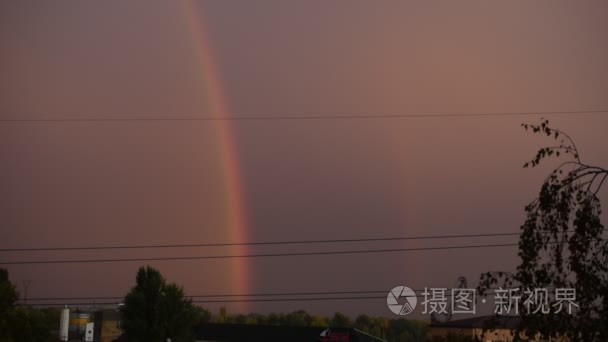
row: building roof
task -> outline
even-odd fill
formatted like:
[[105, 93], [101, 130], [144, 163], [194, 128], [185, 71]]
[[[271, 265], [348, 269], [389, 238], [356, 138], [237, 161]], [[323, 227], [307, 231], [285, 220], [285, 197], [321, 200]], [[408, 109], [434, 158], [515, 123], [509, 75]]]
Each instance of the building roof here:
[[478, 328], [491, 327], [495, 329], [516, 329], [521, 324], [521, 318], [518, 316], [500, 316], [490, 315], [488, 316], [481, 316], [458, 320], [448, 321], [449, 322], [435, 323], [431, 324], [432, 327], [459, 328]]
[[307, 327], [273, 326], [261, 325], [232, 324], [206, 324], [201, 326], [197, 329], [196, 336], [198, 340], [234, 342], [243, 341], [263, 341], [320, 342], [346, 341], [363, 342], [380, 342], [384, 340], [351, 328], [339, 328]]

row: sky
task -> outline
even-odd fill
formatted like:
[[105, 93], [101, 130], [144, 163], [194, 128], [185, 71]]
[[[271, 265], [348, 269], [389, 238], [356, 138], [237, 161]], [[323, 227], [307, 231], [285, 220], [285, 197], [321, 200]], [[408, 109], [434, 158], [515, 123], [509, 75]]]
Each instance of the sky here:
[[[539, 122], [540, 116], [463, 116], [339, 119], [329, 117], [608, 110], [608, 21], [608, 2], [518, 1], [503, 2], [445, 1], [181, 1], [38, 2], [26, 0], [0, 3], [0, 175], [0, 248], [142, 245], [371, 238], [517, 232], [524, 219], [524, 206], [536, 196], [543, 178], [560, 162], [552, 159], [536, 170], [521, 168], [549, 140], [524, 132], [519, 124]], [[483, 271], [516, 269], [517, 247], [494, 248], [359, 254], [147, 262], [190, 294], [317, 292], [388, 290], [401, 284], [413, 288], [454, 286], [462, 274], [473, 287]], [[143, 262], [6, 265], [19, 289], [28, 280], [28, 297], [99, 297], [124, 295], [134, 283], [135, 271]], [[0, 261], [89, 259], [275, 253], [516, 243], [517, 237], [304, 245], [46, 252], [0, 252]], [[608, 166], [608, 113], [545, 115], [552, 125], [571, 134], [587, 164]], [[392, 317], [383, 298], [364, 300], [228, 303], [228, 312], [284, 312], [302, 309], [323, 315], [339, 311], [352, 315], [363, 313]], [[237, 120], [229, 121], [151, 120], [193, 118], [316, 117], [302, 120]], [[214, 311], [222, 304], [206, 305]], [[607, 201], [605, 188], [599, 195]]]

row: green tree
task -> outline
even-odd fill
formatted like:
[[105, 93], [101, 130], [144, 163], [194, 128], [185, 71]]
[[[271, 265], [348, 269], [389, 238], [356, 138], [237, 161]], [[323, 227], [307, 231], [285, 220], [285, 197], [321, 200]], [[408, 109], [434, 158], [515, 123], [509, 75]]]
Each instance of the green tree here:
[[[519, 244], [519, 255], [521, 262], [515, 273], [501, 272], [487, 272], [480, 277], [479, 293], [484, 294], [494, 286], [499, 285], [518, 288], [521, 295], [527, 290], [540, 288], [549, 290], [549, 304], [556, 304], [555, 289], [570, 288], [575, 290], [577, 309], [571, 316], [565, 308], [559, 313], [552, 309], [550, 314], [529, 313], [524, 309], [520, 310], [522, 322], [519, 330], [527, 336], [541, 336], [545, 338], [560, 336], [566, 336], [575, 341], [608, 341], [608, 242], [604, 238], [604, 227], [600, 221], [601, 209], [600, 201], [597, 195], [608, 176], [608, 170], [602, 167], [589, 165], [584, 162], [573, 140], [564, 132], [550, 127], [548, 120], [542, 120], [539, 125], [522, 124], [524, 128], [536, 134], [545, 135], [557, 143], [553, 146], [541, 148], [530, 162], [525, 163], [523, 167], [538, 167], [541, 161], [549, 157], [569, 157], [557, 166], [543, 182], [538, 197], [525, 207], [526, 219], [522, 226]], [[522, 296], [519, 305], [521, 309], [526, 297]]]
[[8, 271], [5, 269], [0, 269], [0, 341], [15, 342], [44, 342], [57, 341], [58, 339], [54, 332], [58, 326], [59, 318], [59, 311], [55, 309], [37, 309], [20, 306], [16, 306], [16, 303], [19, 298], [19, 294], [14, 284], [10, 282]]
[[351, 327], [352, 323], [351, 319], [347, 316], [339, 312], [336, 312], [332, 318], [330, 322], [331, 326], [338, 327]]
[[194, 306], [194, 312], [196, 325], [207, 324], [211, 322], [212, 320], [212, 315], [210, 311], [199, 306]]
[[56, 331], [58, 327], [59, 317], [59, 310], [42, 310], [34, 308], [22, 307], [16, 307], [8, 313], [8, 319], [10, 323], [10, 337], [1, 341], [16, 342], [54, 342], [59, 340]]
[[14, 305], [19, 297], [18, 291], [17, 291], [15, 286], [10, 282], [8, 271], [5, 269], [0, 268], [0, 340], [8, 340], [11, 334], [9, 330], [11, 326], [9, 319], [11, 313], [14, 309]]
[[246, 324], [255, 325], [263, 325], [267, 324], [267, 320], [265, 316], [261, 314], [251, 313], [247, 315], [246, 320]]
[[426, 339], [426, 335], [428, 328], [426, 324], [414, 320], [398, 319], [390, 320], [387, 334], [387, 338], [392, 341], [422, 342]]
[[19, 297], [19, 294], [15, 286], [10, 282], [8, 270], [0, 268], [0, 314], [4, 313], [13, 307]]
[[288, 326], [310, 326], [311, 322], [312, 322], [312, 318], [306, 311], [302, 310], [298, 310], [290, 313], [284, 316], [284, 320], [283, 325]]
[[185, 298], [182, 288], [174, 284], [167, 284], [159, 271], [148, 266], [139, 268], [136, 278], [136, 284], [126, 296], [124, 300], [124, 305], [121, 309], [123, 326], [124, 330], [130, 341], [141, 342], [165, 342], [169, 337], [173, 341], [193, 341], [193, 329], [197, 319], [197, 313], [191, 301]]
[[372, 327], [370, 331], [370, 334], [383, 338], [387, 337], [387, 329], [388, 331], [390, 320], [384, 317], [375, 317], [373, 318], [372, 319]]
[[280, 325], [281, 323], [281, 316], [275, 313], [269, 313], [267, 317], [267, 321], [269, 325]]
[[310, 325], [314, 327], [327, 327], [329, 326], [329, 322], [327, 318], [323, 316], [318, 315], [314, 315], [311, 317], [311, 321]]
[[368, 333], [371, 331], [373, 322], [371, 317], [367, 315], [363, 314], [360, 314], [355, 320], [354, 326], [355, 328], [364, 332]]
[[231, 317], [230, 323], [235, 324], [246, 324], [247, 322], [247, 316], [243, 314], [238, 314]]
[[218, 315], [215, 318], [215, 323], [218, 323], [222, 324], [227, 323], [229, 322], [229, 318], [227, 313], [227, 309], [224, 307], [220, 307]]

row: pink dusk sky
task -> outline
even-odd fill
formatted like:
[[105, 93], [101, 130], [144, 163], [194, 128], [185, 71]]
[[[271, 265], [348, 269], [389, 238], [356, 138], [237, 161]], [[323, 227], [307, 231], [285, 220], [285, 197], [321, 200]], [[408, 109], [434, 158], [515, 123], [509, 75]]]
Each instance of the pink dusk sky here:
[[[539, 122], [538, 115], [322, 119], [329, 116], [374, 116], [482, 113], [591, 111], [608, 110], [608, 2], [602, 1], [227, 1], [19, 1], [0, 3], [0, 248], [184, 244], [260, 241], [313, 240], [517, 232], [524, 219], [524, 206], [537, 195], [541, 182], [559, 160], [550, 160], [538, 169], [522, 169], [540, 146], [553, 142], [525, 132], [519, 124]], [[187, 294], [265, 293], [388, 290], [400, 284], [413, 288], [454, 286], [458, 276], [464, 275], [473, 287], [482, 271], [516, 269], [517, 247], [492, 248], [361, 254], [138, 262], [7, 265], [12, 280], [22, 289], [23, 280], [30, 281], [28, 297], [99, 297], [124, 295], [133, 284], [136, 269], [144, 263], [159, 268], [166, 278], [183, 286]], [[0, 252], [0, 261], [93, 259], [274, 253], [516, 243], [517, 236], [505, 237], [301, 245], [124, 250], [92, 250], [41, 252]], [[585, 163], [608, 166], [608, 112], [545, 115], [553, 125], [574, 137]], [[282, 312], [304, 309], [312, 313], [333, 313], [391, 315], [384, 300], [227, 303], [229, 312]], [[318, 119], [204, 121], [147, 119], [212, 118], [314, 117]], [[606, 188], [600, 198], [608, 200]]]

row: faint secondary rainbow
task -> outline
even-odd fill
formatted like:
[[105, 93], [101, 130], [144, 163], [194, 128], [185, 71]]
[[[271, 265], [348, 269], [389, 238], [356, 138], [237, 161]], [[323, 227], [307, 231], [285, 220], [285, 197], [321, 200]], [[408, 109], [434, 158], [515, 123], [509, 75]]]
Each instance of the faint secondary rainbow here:
[[[244, 197], [242, 189], [236, 145], [231, 122], [227, 120], [218, 120], [217, 125], [217, 134], [219, 145], [219, 154], [223, 178], [225, 197], [226, 215], [225, 220], [231, 242], [242, 243], [247, 241], [246, 214], [244, 208]], [[182, 9], [199, 63], [200, 80], [206, 84], [206, 100], [207, 107], [203, 109], [204, 115], [211, 117], [226, 117], [229, 112], [218, 72], [219, 68], [214, 61], [209, 40], [203, 19], [201, 6], [197, 5], [194, 0], [186, 0], [178, 3], [184, 4]], [[248, 293], [250, 281], [246, 257], [230, 259], [232, 263], [231, 267], [232, 291], [236, 293]], [[233, 246], [232, 254], [246, 254], [246, 246]], [[240, 305], [239, 309], [244, 310], [247, 305]]]

